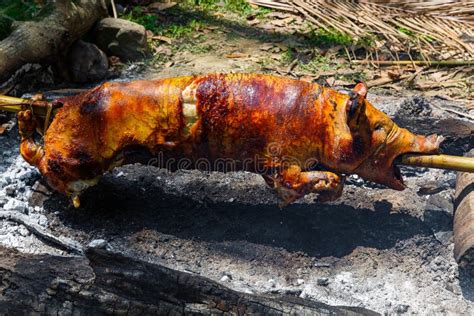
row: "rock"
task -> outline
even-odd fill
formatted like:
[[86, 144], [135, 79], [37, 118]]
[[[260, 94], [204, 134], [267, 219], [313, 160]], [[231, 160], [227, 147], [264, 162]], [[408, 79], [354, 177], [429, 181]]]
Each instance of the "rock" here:
[[3, 207], [4, 209], [8, 211], [8, 210], [21, 212], [25, 212], [27, 205], [26, 207], [26, 203], [15, 199], [11, 199], [7, 201], [7, 202]]
[[118, 56], [123, 62], [139, 60], [145, 58], [148, 54], [148, 48], [145, 28], [143, 26], [133, 22], [121, 19], [105, 18], [99, 22], [95, 29], [95, 44], [109, 55]]
[[432, 111], [432, 107], [428, 101], [424, 97], [418, 96], [414, 96], [413, 98], [407, 99], [403, 101], [400, 105], [399, 111], [396, 115], [414, 115], [418, 117], [423, 117], [430, 116]]
[[103, 239], [94, 239], [96, 240], [92, 240], [88, 245], [88, 247], [93, 248], [99, 248], [104, 249], [107, 245], [107, 241]]
[[403, 314], [407, 312], [409, 308], [409, 305], [404, 304], [400, 304], [396, 306], [395, 311], [395, 312], [399, 314]]
[[37, 220], [38, 224], [44, 227], [46, 227], [48, 223], [48, 219], [47, 218], [45, 215], [40, 214], [37, 216]]
[[96, 45], [79, 40], [73, 44], [68, 54], [67, 58], [69, 66], [69, 70], [72, 81], [79, 83], [94, 82], [105, 78], [108, 72], [108, 59], [104, 52], [99, 49]]
[[11, 197], [14, 197], [16, 193], [16, 189], [15, 186], [11, 185], [4, 187], [5, 194]]
[[220, 282], [229, 282], [233, 279], [227, 275], [224, 275], [220, 280]]
[[4, 179], [0, 179], [0, 188], [3, 188], [4, 187], [8, 184], [6, 180]]
[[321, 277], [323, 278], [318, 278], [317, 281], [317, 285], [322, 286], [327, 286], [329, 283], [329, 279], [325, 277]]
[[269, 278], [268, 283], [271, 288], [275, 288], [276, 287], [276, 283], [274, 279], [270, 279]]
[[32, 234], [30, 232], [25, 226], [21, 225], [20, 225], [17, 230], [17, 232], [20, 236], [25, 237], [26, 237]]
[[6, 184], [10, 184], [12, 181], [11, 176], [8, 175], [4, 177], [4, 179]]

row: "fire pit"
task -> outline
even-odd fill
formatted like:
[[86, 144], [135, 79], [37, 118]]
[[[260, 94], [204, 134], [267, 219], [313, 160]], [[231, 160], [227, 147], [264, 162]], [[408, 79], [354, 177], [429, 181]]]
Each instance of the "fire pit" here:
[[[186, 311], [209, 312], [211, 307], [218, 311], [235, 311], [245, 307], [247, 311], [282, 313], [296, 311], [312, 313], [325, 311], [363, 313], [374, 311], [379, 313], [468, 314], [474, 311], [474, 282], [468, 271], [459, 268], [453, 257], [453, 199], [456, 174], [450, 171], [403, 168], [408, 188], [400, 193], [350, 176], [342, 198], [336, 202], [318, 205], [310, 195], [280, 211], [275, 197], [259, 176], [248, 173], [204, 173], [197, 171], [180, 171], [174, 174], [147, 165], [129, 165], [114, 170], [83, 195], [81, 209], [73, 209], [68, 199], [47, 190], [36, 170], [28, 166], [17, 154], [18, 138], [14, 128], [0, 138], [0, 205], [4, 210], [4, 220], [0, 229], [0, 241], [3, 246], [18, 249], [19, 253], [4, 248], [2, 259], [3, 296], [0, 305], [15, 301], [17, 309], [32, 307], [40, 311], [88, 311], [92, 304], [106, 312], [128, 311], [132, 314], [159, 309], [150, 297], [166, 302], [163, 292], [147, 272], [152, 271], [180, 280], [170, 293], [180, 293], [185, 287], [190, 291], [185, 295], [170, 294], [168, 311], [176, 305]], [[403, 99], [377, 96], [370, 101], [393, 117], [398, 124], [420, 134], [440, 133], [447, 136], [443, 149], [445, 153], [461, 155], [473, 147], [474, 123], [441, 109], [457, 106], [445, 100], [414, 97]], [[25, 291], [27, 276], [41, 279], [36, 288]], [[41, 268], [41, 261], [46, 262], [54, 271]], [[116, 305], [125, 298], [129, 304], [125, 306]], [[38, 300], [27, 299], [39, 294]], [[134, 295], [133, 289], [144, 295]], [[355, 309], [334, 306], [360, 307]], [[254, 304], [260, 302], [260, 311]]]

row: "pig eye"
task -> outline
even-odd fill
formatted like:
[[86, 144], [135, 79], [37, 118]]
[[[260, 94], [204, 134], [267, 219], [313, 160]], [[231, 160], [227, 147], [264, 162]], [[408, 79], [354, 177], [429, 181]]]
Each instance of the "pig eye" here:
[[349, 116], [352, 117], [357, 109], [357, 108], [359, 104], [356, 93], [351, 91], [349, 94], [350, 97]]
[[377, 123], [375, 127], [375, 130], [379, 131], [384, 129], [383, 126], [383, 124], [381, 123]]

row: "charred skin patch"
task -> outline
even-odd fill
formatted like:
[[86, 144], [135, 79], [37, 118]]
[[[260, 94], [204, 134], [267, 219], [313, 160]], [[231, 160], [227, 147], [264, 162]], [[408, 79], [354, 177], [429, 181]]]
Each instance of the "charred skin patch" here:
[[56, 156], [58, 157], [52, 157], [47, 161], [48, 171], [48, 172], [52, 174], [57, 178], [61, 180], [67, 180], [67, 174], [63, 172], [62, 167], [63, 164], [62, 161], [63, 160], [61, 156]]
[[211, 131], [215, 128], [218, 128], [220, 120], [222, 120], [228, 112], [229, 99], [229, 92], [226, 80], [224, 75], [215, 75], [213, 76], [209, 76], [200, 82], [196, 92], [197, 102], [198, 100], [197, 108], [202, 119], [204, 126]]
[[104, 94], [101, 85], [88, 93], [82, 97], [79, 107], [79, 113], [82, 115], [89, 115], [93, 113], [96, 113], [104, 111], [105, 102], [103, 102], [103, 96]]
[[92, 156], [89, 152], [82, 148], [74, 148], [71, 152], [70, 159], [72, 163], [70, 167], [72, 172], [81, 176], [81, 178], [86, 179], [97, 177], [99, 175], [103, 172], [100, 162]]

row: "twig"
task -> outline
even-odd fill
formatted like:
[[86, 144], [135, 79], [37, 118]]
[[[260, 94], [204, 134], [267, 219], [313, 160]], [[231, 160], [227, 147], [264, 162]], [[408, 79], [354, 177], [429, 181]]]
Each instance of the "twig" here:
[[351, 59], [350, 54], [348, 50], [346, 45], [344, 45], [345, 52], [348, 58], [349, 62], [352, 62], [352, 57]]
[[287, 71], [287, 74], [291, 73], [291, 72], [298, 64], [299, 60], [297, 58], [293, 60], [288, 67], [286, 73]]
[[115, 4], [114, 0], [109, 0], [111, 1], [111, 5], [113, 13], [113, 16], [116, 20], [118, 17]]
[[459, 116], [467, 118], [473, 121], [474, 121], [474, 117], [468, 114], [457, 111], [449, 108], [445, 108], [444, 110], [455, 114]]
[[373, 80], [366, 82], [366, 83], [369, 88], [371, 87], [383, 85], [390, 83], [399, 81], [405, 79], [409, 77], [409, 75], [404, 75], [394, 78], [388, 77], [384, 77], [379, 79]]
[[474, 121], [474, 117], [468, 114], [461, 112], [458, 111], [453, 109], [448, 108], [444, 108], [439, 106], [435, 104], [432, 104], [436, 107], [441, 110], [447, 111], [457, 115], [471, 120]]
[[357, 64], [369, 64], [373, 63], [377, 64], [381, 66], [404, 65], [412, 65], [435, 66], [455, 66], [470, 65], [474, 65], [474, 60], [454, 60], [438, 61], [416, 60], [410, 61], [412, 60], [404, 61], [370, 61], [364, 60], [353, 60], [352, 63]]
[[82, 255], [83, 251], [82, 246], [73, 241], [61, 239], [45, 231], [41, 226], [36, 223], [32, 222], [27, 216], [19, 212], [15, 211], [0, 211], [0, 218], [2, 219], [11, 221], [20, 224], [24, 226], [32, 233], [36, 236], [50, 244], [56, 247], [67, 251], [75, 254]]
[[430, 67], [428, 66], [427, 66], [417, 69], [415, 66], [415, 70], [416, 70], [411, 76], [410, 74], [407, 80], [410, 83], [408, 84], [413, 84], [414, 81], [418, 75], [425, 71]]

